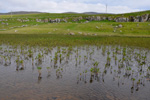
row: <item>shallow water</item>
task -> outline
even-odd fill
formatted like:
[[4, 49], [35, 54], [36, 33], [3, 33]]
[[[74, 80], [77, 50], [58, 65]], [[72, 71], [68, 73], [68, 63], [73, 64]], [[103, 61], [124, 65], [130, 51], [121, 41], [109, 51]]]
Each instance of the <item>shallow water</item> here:
[[148, 100], [150, 97], [149, 93], [150, 89], [150, 51], [146, 49], [129, 47], [111, 46], [94, 46], [72, 47], [61, 47], [47, 48], [38, 47], [34, 48], [28, 47], [17, 47], [2, 45], [0, 47], [0, 100], [102, 100], [112, 100], [116, 99], [127, 100], [131, 99], [134, 100]]

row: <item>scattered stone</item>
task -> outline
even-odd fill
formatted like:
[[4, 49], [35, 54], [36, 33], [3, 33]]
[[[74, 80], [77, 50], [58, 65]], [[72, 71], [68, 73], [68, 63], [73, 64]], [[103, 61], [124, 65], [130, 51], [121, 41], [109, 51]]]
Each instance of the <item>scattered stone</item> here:
[[83, 33], [81, 32], [77, 32], [81, 35]]
[[15, 30], [15, 32], [18, 32], [18, 30]]
[[75, 35], [75, 33], [71, 32], [70, 31], [69, 35]]
[[57, 31], [59, 29], [53, 29], [53, 31]]
[[95, 36], [97, 36], [97, 34], [92, 34]]
[[90, 35], [90, 33], [87, 34]]
[[27, 27], [29, 25], [23, 25], [20, 27]]
[[84, 23], [89, 23], [89, 21], [85, 21]]
[[99, 29], [98, 25], [97, 27], [96, 25], [96, 29]]
[[84, 33], [85, 36], [87, 36], [87, 33]]
[[4, 25], [6, 23], [3, 22], [0, 24]]
[[120, 24], [118, 27], [121, 28], [124, 26]]
[[7, 30], [5, 29], [0, 29], [1, 30]]

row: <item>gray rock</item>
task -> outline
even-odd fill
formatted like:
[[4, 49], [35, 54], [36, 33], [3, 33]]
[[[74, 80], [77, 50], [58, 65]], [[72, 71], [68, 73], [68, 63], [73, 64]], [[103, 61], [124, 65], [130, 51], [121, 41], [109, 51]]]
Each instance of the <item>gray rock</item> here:
[[146, 15], [142, 15], [141, 18], [141, 22], [145, 22], [148, 21], [150, 15], [148, 14], [144, 14]]
[[114, 19], [116, 22], [128, 22], [128, 18], [124, 17], [118, 17]]
[[43, 20], [40, 19], [36, 19], [36, 22], [41, 22]]
[[115, 20], [111, 17], [108, 17], [109, 22], [110, 21]]
[[57, 18], [55, 19], [56, 23], [60, 23], [61, 20]]
[[46, 23], [50, 20], [47, 19], [45, 19], [44, 22]]
[[6, 23], [3, 22], [0, 24], [4, 25]]
[[129, 16], [129, 20], [130, 22], [134, 22], [134, 18], [135, 19], [133, 16]]
[[101, 21], [101, 17], [100, 16], [96, 16], [95, 20], [97, 21]]
[[69, 35], [75, 35], [75, 33], [71, 32], [70, 31]]
[[89, 21], [85, 21], [84, 23], [89, 23]]
[[119, 23], [118, 27], [121, 28], [124, 26], [120, 24]]
[[141, 16], [137, 16], [134, 18], [134, 22], [141, 22]]
[[103, 18], [102, 16], [102, 20], [107, 20], [108, 18], [104, 16]]

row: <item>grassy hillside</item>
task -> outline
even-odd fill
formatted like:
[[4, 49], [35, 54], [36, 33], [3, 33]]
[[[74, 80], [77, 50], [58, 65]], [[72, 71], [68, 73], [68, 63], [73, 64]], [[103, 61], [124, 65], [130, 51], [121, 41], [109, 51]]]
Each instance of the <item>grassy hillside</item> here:
[[[36, 22], [36, 19], [40, 18], [41, 19], [49, 18], [53, 19], [58, 18], [69, 18], [83, 16], [83, 17], [90, 16], [111, 16], [115, 17], [120, 16], [135, 16], [145, 14], [150, 14], [150, 11], [142, 11], [144, 12], [139, 12], [123, 14], [114, 15], [110, 14], [100, 14], [92, 15], [84, 14], [80, 14], [70, 13], [72, 14], [66, 13], [60, 14], [48, 13], [30, 14], [18, 15], [14, 15], [13, 14], [12, 19], [10, 15], [0, 15], [0, 20], [3, 19], [0, 23], [0, 34], [66, 34], [73, 33], [79, 35], [106, 35], [125, 36], [150, 36], [150, 23], [148, 22], [133, 23], [131, 22], [121, 22], [121, 23], [104, 20], [105, 21], [93, 21], [88, 23], [84, 23], [85, 21], [86, 20], [81, 20], [77, 22], [73, 22], [63, 23], [65, 22], [57, 23], [52, 23]], [[19, 19], [25, 20], [29, 20], [30, 21], [21, 22], [17, 20]], [[117, 27], [120, 25], [122, 25], [122, 27]]]

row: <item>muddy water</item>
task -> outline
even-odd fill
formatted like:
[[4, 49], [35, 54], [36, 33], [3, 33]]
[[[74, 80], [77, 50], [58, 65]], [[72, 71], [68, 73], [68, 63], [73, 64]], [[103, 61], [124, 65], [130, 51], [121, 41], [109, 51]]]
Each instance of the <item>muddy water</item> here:
[[53, 47], [46, 48], [38, 47], [34, 48], [30, 47], [17, 47], [2, 45], [0, 47], [0, 100], [116, 100], [130, 100], [128, 99], [137, 100], [148, 100], [150, 97], [149, 93], [150, 91], [150, 51], [146, 49], [140, 48], [113, 46], [94, 46], [72, 47]]

